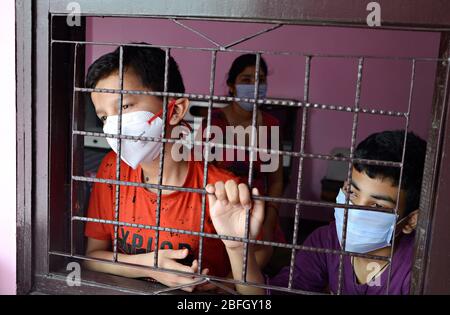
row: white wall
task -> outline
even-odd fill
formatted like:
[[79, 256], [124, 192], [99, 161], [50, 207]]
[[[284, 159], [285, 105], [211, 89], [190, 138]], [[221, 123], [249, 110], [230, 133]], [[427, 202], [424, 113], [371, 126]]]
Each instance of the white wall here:
[[0, 40], [2, 44], [0, 51], [0, 67], [1, 71], [0, 82], [1, 109], [0, 120], [0, 146], [2, 153], [0, 156], [0, 230], [0, 238], [2, 245], [0, 248], [0, 294], [16, 294], [16, 117], [15, 112], [16, 108], [15, 97], [15, 0], [2, 0], [0, 14]]

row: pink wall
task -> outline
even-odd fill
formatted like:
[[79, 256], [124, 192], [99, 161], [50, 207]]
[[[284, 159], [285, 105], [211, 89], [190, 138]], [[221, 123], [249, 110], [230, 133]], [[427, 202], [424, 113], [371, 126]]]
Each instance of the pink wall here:
[[[273, 51], [292, 51], [312, 53], [408, 57], [436, 57], [438, 53], [439, 33], [354, 29], [305, 26], [284, 26], [276, 30], [236, 46], [237, 49], [259, 49]], [[198, 47], [214, 47], [211, 43], [169, 21], [156, 20], [109, 18], [89, 18], [87, 40], [122, 42], [145, 41], [153, 44], [168, 45], [182, 45]], [[411, 65], [408, 61], [390, 61], [375, 59], [367, 59], [364, 70], [361, 103], [362, 107], [406, 111], [409, 93]], [[357, 68], [357, 60], [338, 58], [315, 58], [312, 62], [310, 93], [310, 101], [328, 104], [354, 105]], [[350, 147], [352, 114], [326, 111], [311, 111], [307, 134], [306, 151], [310, 153], [329, 153], [333, 147]], [[269, 67], [269, 97], [279, 97], [303, 99], [304, 57], [264, 55]], [[435, 64], [418, 61], [412, 111], [411, 129], [426, 138], [433, 91]], [[210, 53], [174, 49], [173, 54], [180, 66], [188, 93], [208, 93], [210, 64]], [[268, 27], [264, 24], [193, 21], [183, 21], [188, 25], [204, 33], [223, 45]], [[304, 177], [303, 198], [320, 200], [320, 181], [326, 172], [326, 162], [306, 160]], [[357, 141], [376, 131], [404, 128], [404, 120], [377, 116], [361, 115], [357, 137]], [[226, 73], [233, 59], [240, 54], [218, 53], [215, 94], [226, 94]], [[304, 208], [302, 216], [326, 220], [332, 212]], [[103, 46], [88, 46], [87, 55], [89, 61], [114, 48]], [[295, 183], [286, 189], [287, 195], [293, 196]], [[293, 178], [298, 177], [293, 167]]]
[[2, 179], [0, 182], [0, 198], [1, 202], [0, 217], [0, 237], [3, 245], [0, 250], [0, 294], [16, 294], [16, 288], [16, 189], [16, 155], [15, 94], [15, 0], [3, 0], [0, 13], [0, 40], [2, 43], [2, 49], [0, 49], [0, 69], [2, 69], [2, 78], [0, 86], [0, 94], [2, 98], [2, 109], [0, 117], [0, 148], [8, 150], [0, 156], [0, 174], [2, 174]]

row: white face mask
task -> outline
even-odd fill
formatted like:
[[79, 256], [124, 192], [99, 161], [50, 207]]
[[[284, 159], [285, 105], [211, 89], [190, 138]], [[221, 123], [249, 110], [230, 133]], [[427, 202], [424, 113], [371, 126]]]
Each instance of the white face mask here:
[[[130, 136], [153, 137], [161, 139], [162, 134], [163, 122], [161, 118], [157, 117], [153, 118], [155, 116], [153, 113], [146, 111], [138, 111], [134, 112], [122, 114], [122, 135]], [[142, 161], [152, 161], [158, 157], [163, 142], [146, 141], [142, 140], [132, 140], [122, 139], [121, 144], [121, 159], [127, 164], [135, 170]], [[103, 128], [104, 133], [118, 135], [118, 115], [111, 116], [108, 116]], [[112, 138], [107, 138], [107, 142], [117, 155], [118, 139]], [[152, 119], [151, 123], [148, 122]]]
[[[347, 251], [359, 253], [367, 253], [390, 245], [391, 242], [396, 221], [398, 215], [391, 213], [354, 209], [348, 209], [346, 242], [344, 251]], [[342, 235], [344, 219], [344, 208], [335, 208], [335, 214], [337, 234], [342, 247]], [[337, 203], [345, 204], [345, 195], [341, 188], [335, 202]], [[353, 204], [350, 200], [348, 204]]]

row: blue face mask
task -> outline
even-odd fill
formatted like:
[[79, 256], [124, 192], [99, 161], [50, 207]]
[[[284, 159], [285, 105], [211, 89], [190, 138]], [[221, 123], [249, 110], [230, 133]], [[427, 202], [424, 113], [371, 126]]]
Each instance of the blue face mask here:
[[[252, 84], [237, 84], [236, 87], [236, 97], [241, 98], [249, 98], [253, 99], [254, 98], [254, 94], [255, 86]], [[267, 89], [267, 85], [265, 84], [260, 84], [258, 87], [258, 98], [266, 98]], [[238, 103], [242, 109], [246, 110], [247, 111], [252, 111], [253, 109], [253, 103], [240, 101]]]
[[[390, 245], [392, 239], [394, 228], [396, 223], [397, 215], [391, 213], [371, 211], [355, 209], [348, 209], [346, 242], [344, 251], [347, 251], [359, 253], [367, 253]], [[344, 219], [344, 208], [335, 208], [336, 229], [340, 244], [342, 245], [342, 235]], [[345, 204], [345, 194], [341, 189], [336, 199], [336, 203]], [[350, 200], [349, 204], [352, 204]]]

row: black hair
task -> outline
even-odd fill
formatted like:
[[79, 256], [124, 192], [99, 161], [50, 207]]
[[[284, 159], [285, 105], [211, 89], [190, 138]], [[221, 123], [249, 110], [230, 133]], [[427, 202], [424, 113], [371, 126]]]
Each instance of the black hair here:
[[[424, 165], [426, 150], [426, 142], [412, 132], [408, 132], [407, 136], [401, 186], [400, 188], [406, 191], [406, 207], [405, 216], [419, 208], [420, 195]], [[398, 129], [398, 131], [386, 131], [373, 134], [368, 137], [357, 146], [354, 157], [360, 159], [365, 159], [395, 162], [401, 162], [402, 158], [405, 132]], [[399, 186], [400, 168], [394, 167], [357, 163], [353, 165], [358, 172], [363, 172], [371, 178], [385, 178], [390, 179], [395, 186]]]
[[[132, 68], [140, 78], [143, 85], [153, 91], [164, 92], [165, 58], [165, 51], [159, 48], [132, 46], [123, 46], [123, 64], [124, 70]], [[105, 54], [92, 63], [88, 70], [85, 83], [87, 88], [94, 88], [100, 80], [119, 70], [119, 61], [120, 49], [119, 47], [112, 52]], [[173, 57], [169, 57], [168, 72], [168, 92], [184, 93], [185, 89], [182, 77], [177, 64]], [[146, 43], [137, 43], [140, 44], [148, 44]]]
[[[252, 54], [245, 54], [236, 58], [233, 62], [228, 73], [227, 81], [227, 85], [233, 85], [235, 82], [237, 77], [246, 67], [251, 66], [255, 66], [256, 64], [256, 55]], [[260, 67], [261, 69], [264, 73], [266, 76], [268, 70], [267, 65], [264, 59], [261, 56], [260, 61]]]

